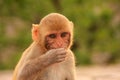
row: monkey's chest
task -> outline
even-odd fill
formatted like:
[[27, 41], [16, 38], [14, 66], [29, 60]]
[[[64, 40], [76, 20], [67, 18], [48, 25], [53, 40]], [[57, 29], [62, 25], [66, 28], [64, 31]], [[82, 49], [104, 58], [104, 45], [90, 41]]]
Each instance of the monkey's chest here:
[[66, 70], [64, 66], [55, 64], [56, 65], [53, 65], [49, 67], [45, 70], [41, 76], [41, 79], [39, 80], [65, 80], [66, 78], [66, 74], [67, 68]]

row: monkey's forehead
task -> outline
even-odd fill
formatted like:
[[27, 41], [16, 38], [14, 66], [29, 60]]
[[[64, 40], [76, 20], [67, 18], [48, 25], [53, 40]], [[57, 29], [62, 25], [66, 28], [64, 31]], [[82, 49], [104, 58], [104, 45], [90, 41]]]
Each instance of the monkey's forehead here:
[[52, 31], [50, 30], [54, 31], [53, 30], [57, 31], [64, 30], [71, 30], [72, 28], [72, 27], [68, 21], [64, 22], [66, 21], [58, 21], [54, 20], [56, 21], [47, 21], [40, 24], [40, 29], [46, 30], [49, 31], [49, 30]]
[[59, 26], [61, 27], [56, 26], [58, 27], [54, 26], [49, 27], [51, 26], [42, 26], [44, 27], [40, 28], [40, 31], [49, 32], [71, 32], [72, 30], [73, 29], [69, 27], [71, 26], [65, 27], [66, 26], [63, 27]]
[[73, 34], [73, 30], [72, 29], [67, 27], [61, 28], [57, 28], [51, 27], [53, 28], [49, 27], [45, 26], [46, 27], [42, 27], [40, 30], [41, 35], [44, 35], [45, 36], [49, 34], [56, 33], [67, 32], [71, 34]]

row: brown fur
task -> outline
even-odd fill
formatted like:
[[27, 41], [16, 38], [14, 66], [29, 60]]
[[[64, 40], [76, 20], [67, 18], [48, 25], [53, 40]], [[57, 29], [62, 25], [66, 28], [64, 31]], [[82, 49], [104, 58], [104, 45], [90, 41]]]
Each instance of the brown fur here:
[[[48, 15], [41, 20], [40, 24], [33, 25], [32, 33], [32, 37], [34, 41], [30, 46], [28, 49], [26, 49], [16, 67], [13, 76], [13, 80], [75, 80], [75, 63], [74, 56], [70, 48], [72, 44], [73, 32], [73, 26], [72, 22], [71, 22], [64, 16], [60, 14], [56, 13], [52, 13]], [[45, 46], [46, 42], [46, 36], [54, 31], [61, 32], [68, 32], [70, 33], [69, 40], [70, 42], [66, 45], [68, 45], [67, 48], [68, 49], [60, 48], [55, 49], [47, 50]]]

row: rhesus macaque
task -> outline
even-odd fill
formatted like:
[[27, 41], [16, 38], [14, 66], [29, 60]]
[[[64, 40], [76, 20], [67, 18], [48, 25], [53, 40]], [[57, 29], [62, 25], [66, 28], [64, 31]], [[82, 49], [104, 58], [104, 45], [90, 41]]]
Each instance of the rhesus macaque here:
[[71, 45], [72, 45], [73, 31], [73, 23], [70, 21], [64, 16], [60, 14], [56, 13], [51, 13], [43, 18], [40, 22], [39, 24], [33, 24], [32, 33], [33, 42], [30, 46], [30, 47], [26, 49], [21, 58], [15, 69], [13, 76], [13, 80], [75, 80], [75, 62], [73, 53], [70, 49]]

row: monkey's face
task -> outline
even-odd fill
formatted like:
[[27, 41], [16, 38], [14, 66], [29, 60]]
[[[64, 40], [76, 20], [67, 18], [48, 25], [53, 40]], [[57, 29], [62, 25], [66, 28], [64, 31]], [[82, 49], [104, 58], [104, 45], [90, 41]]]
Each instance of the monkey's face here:
[[43, 18], [40, 22], [39, 27], [40, 25], [39, 32], [40, 36], [39, 40], [40, 38], [39, 42], [41, 46], [48, 50], [52, 49], [61, 48], [69, 49], [70, 48], [72, 44], [73, 32], [73, 23], [70, 21], [64, 16], [60, 14], [53, 13], [51, 14], [50, 14]]
[[55, 32], [48, 34], [45, 38], [45, 48], [49, 50], [52, 49], [61, 48], [65, 48], [65, 49], [69, 46], [70, 42], [70, 33], [68, 32]]

